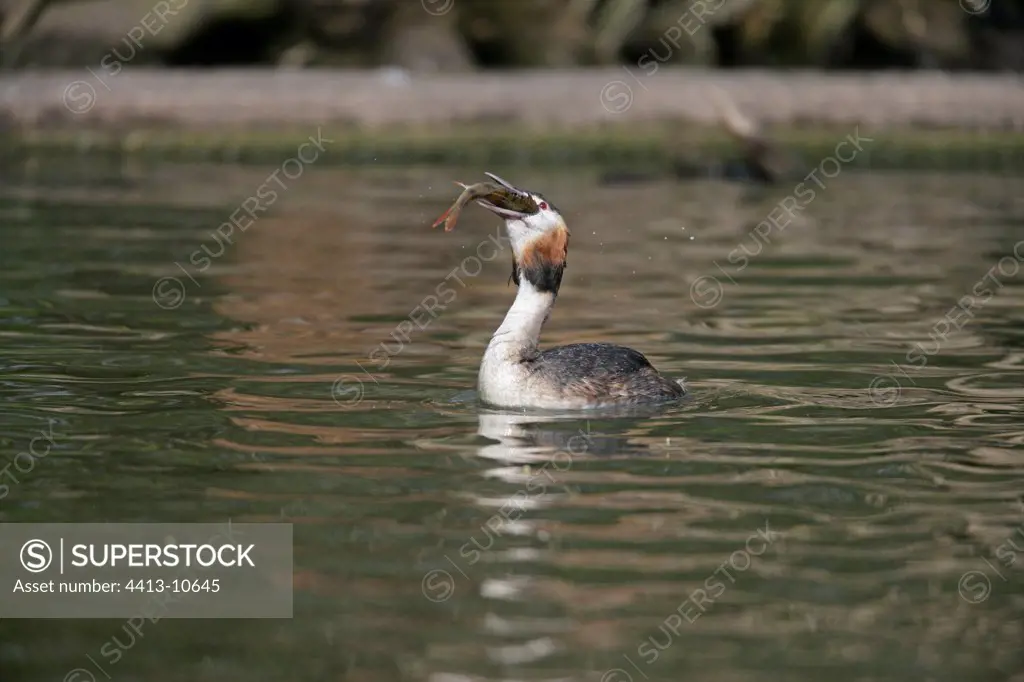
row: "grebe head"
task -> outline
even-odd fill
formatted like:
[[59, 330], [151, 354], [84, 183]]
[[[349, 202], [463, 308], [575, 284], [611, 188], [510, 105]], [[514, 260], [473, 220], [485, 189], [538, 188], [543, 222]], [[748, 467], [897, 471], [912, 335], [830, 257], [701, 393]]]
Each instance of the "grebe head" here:
[[570, 233], [559, 211], [542, 195], [518, 188], [488, 171], [486, 175], [507, 190], [507, 195], [500, 197], [492, 195], [493, 200], [478, 198], [477, 203], [503, 218], [513, 250], [513, 267], [512, 278], [518, 286], [523, 276], [539, 291], [557, 293], [565, 266]]

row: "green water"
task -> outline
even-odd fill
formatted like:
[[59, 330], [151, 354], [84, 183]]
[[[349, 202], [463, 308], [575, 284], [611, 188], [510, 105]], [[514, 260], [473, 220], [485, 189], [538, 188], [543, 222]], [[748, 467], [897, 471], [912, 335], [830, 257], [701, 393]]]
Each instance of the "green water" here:
[[[89, 681], [506, 680], [789, 680], [1002, 682], [1024, 669], [1024, 212], [1019, 178], [996, 174], [841, 173], [785, 228], [754, 229], [793, 188], [754, 189], [714, 182], [598, 187], [592, 173], [493, 168], [352, 170], [311, 166], [224, 248], [210, 234], [264, 183], [273, 166], [155, 164], [126, 158], [110, 164], [70, 157], [16, 166], [0, 190], [0, 468], [45, 430], [52, 430], [50, 453], [16, 476], [0, 503], [0, 521], [286, 522], [295, 524], [295, 617], [288, 621], [162, 621], [147, 626], [115, 663], [100, 652], [106, 644], [131, 642], [121, 621], [0, 621], [0, 679]], [[694, 397], [658, 415], [590, 418], [516, 415], [480, 409], [472, 394], [480, 353], [513, 297], [509, 254], [493, 217], [470, 208], [452, 234], [428, 229], [455, 194], [450, 179], [477, 179], [485, 169], [544, 193], [562, 208], [572, 232], [568, 271], [544, 343], [605, 340], [635, 346], [669, 375], [688, 377]]]

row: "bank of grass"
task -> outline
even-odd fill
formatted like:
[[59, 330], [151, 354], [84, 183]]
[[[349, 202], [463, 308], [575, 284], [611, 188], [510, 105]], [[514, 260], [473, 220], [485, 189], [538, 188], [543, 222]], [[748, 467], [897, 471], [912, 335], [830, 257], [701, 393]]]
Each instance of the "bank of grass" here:
[[[683, 124], [666, 123], [641, 127], [637, 125], [582, 129], [534, 130], [502, 124], [453, 126], [443, 129], [356, 130], [343, 124], [322, 126], [322, 137], [331, 141], [317, 163], [349, 166], [472, 165], [557, 167], [567, 165], [666, 170], [680, 161], [698, 166], [734, 157], [738, 147], [720, 129]], [[318, 133], [315, 128], [285, 128], [245, 130], [185, 130], [152, 127], [123, 132], [117, 131], [32, 130], [0, 135], [0, 145], [15, 161], [54, 156], [133, 157], [142, 160], [182, 162], [225, 162], [260, 165], [277, 163], [294, 154], [299, 145]], [[1024, 132], [921, 128], [873, 130], [866, 124], [857, 128], [861, 137], [873, 140], [852, 162], [852, 166], [880, 170], [923, 170], [1024, 172]], [[833, 153], [838, 142], [854, 132], [853, 127], [782, 127], [771, 129], [772, 138], [810, 164]]]

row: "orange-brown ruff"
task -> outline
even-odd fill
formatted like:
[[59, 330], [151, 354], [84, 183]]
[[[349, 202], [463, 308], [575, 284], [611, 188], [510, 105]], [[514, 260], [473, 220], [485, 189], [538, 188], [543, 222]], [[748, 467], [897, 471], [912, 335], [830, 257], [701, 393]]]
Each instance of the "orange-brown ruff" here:
[[527, 279], [542, 291], [551, 291], [556, 294], [560, 286], [563, 273], [566, 267], [567, 254], [570, 232], [564, 224], [525, 243], [520, 256], [513, 254], [513, 268], [511, 278], [517, 286], [521, 286], [521, 280], [524, 273]]
[[535, 267], [540, 268], [550, 268], [559, 267], [564, 268], [566, 263], [570, 233], [567, 227], [560, 226], [555, 228], [548, 233], [536, 238], [525, 246], [522, 256], [522, 267], [529, 268]]
[[560, 213], [541, 195], [516, 188], [498, 177], [488, 173], [505, 190], [505, 197], [498, 193], [492, 193], [476, 202], [503, 218], [513, 250], [512, 279], [518, 287], [517, 297], [485, 350], [479, 373], [479, 394], [484, 402], [501, 407], [555, 409], [585, 409], [616, 406], [635, 406], [676, 400], [686, 394], [682, 382], [663, 377], [640, 352], [623, 346], [599, 343], [572, 344], [541, 351], [538, 346], [541, 329], [551, 312], [559, 290], [566, 264], [570, 233]]

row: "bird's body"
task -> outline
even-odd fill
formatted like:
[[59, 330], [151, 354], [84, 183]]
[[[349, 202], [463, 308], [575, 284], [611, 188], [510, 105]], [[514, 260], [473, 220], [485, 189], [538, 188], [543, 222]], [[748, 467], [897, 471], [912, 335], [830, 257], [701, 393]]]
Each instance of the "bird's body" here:
[[481, 362], [478, 385], [481, 401], [498, 407], [558, 410], [574, 410], [661, 403], [681, 398], [686, 393], [682, 382], [663, 377], [640, 352], [623, 346], [597, 343], [572, 344], [541, 351], [539, 347], [540, 333], [554, 306], [566, 264], [569, 232], [559, 212], [540, 195], [515, 188], [495, 175], [487, 174], [505, 188], [510, 198], [507, 202], [493, 194], [476, 202], [504, 218], [513, 251], [513, 279], [519, 288], [514, 302], [488, 345]]
[[641, 353], [628, 347], [601, 343], [561, 345], [541, 352], [527, 350], [517, 359], [488, 354], [482, 363], [479, 380], [481, 398], [486, 402], [497, 405], [549, 409], [582, 409], [616, 406], [629, 406], [671, 401], [683, 396], [686, 392], [681, 383], [664, 378]]

